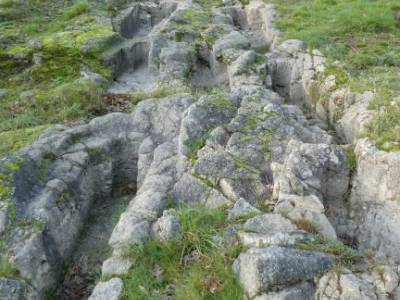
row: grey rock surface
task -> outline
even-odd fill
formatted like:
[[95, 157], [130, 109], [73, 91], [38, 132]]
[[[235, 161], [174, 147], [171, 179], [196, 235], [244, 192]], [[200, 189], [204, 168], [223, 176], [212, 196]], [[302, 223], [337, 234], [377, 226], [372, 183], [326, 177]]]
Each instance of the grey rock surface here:
[[240, 254], [233, 266], [233, 270], [237, 275], [246, 293], [249, 297], [253, 297], [269, 291], [270, 289], [292, 284], [311, 279], [318, 274], [325, 272], [333, 266], [334, 260], [332, 256], [316, 252], [303, 251], [279, 247], [272, 247], [268, 248], [261, 248], [257, 249], [253, 248], [244, 253]]
[[305, 283], [298, 284], [282, 290], [280, 291], [264, 294], [260, 296], [255, 297], [254, 300], [309, 300], [314, 299], [314, 289], [313, 284], [312, 284], [308, 282], [303, 282]]
[[365, 249], [371, 248], [376, 250], [381, 257], [387, 257], [399, 264], [400, 260], [400, 254], [398, 250], [400, 233], [399, 228], [399, 219], [398, 217], [400, 212], [399, 197], [400, 156], [398, 152], [388, 153], [378, 150], [372, 143], [364, 139], [362, 139], [357, 142], [355, 150], [357, 157], [357, 170], [353, 181], [353, 185], [350, 202], [353, 208], [350, 217], [355, 225], [354, 233], [357, 237], [361, 247]]
[[152, 230], [153, 234], [157, 239], [164, 240], [175, 240], [180, 238], [181, 234], [181, 228], [180, 223], [175, 210], [173, 208], [168, 210], [164, 210], [163, 214], [152, 226]]
[[235, 203], [233, 207], [229, 210], [228, 217], [230, 219], [236, 219], [241, 217], [245, 217], [250, 215], [261, 214], [261, 211], [250, 204], [244, 199], [242, 198], [235, 202]]
[[367, 280], [361, 278], [351, 273], [337, 275], [333, 271], [324, 276], [319, 280], [316, 293], [316, 297], [319, 299], [356, 299], [354, 300], [363, 299], [386, 299], [384, 298], [378, 297], [377, 291], [375, 289], [372, 283]]
[[296, 225], [294, 224], [288, 219], [279, 214], [263, 214], [250, 219], [245, 222], [242, 230], [238, 233], [240, 241], [246, 246], [251, 247], [257, 247], [262, 248], [270, 245], [291, 246], [295, 245], [299, 241], [311, 240], [307, 233], [301, 230], [297, 229]]
[[105, 282], [101, 282], [97, 285], [93, 291], [92, 295], [89, 298], [89, 300], [117, 300], [121, 299], [122, 295], [123, 283], [121, 279], [117, 278], [113, 278]]
[[17, 280], [8, 279], [4, 278], [0, 278], [0, 299], [15, 300], [20, 300], [24, 299], [25, 286], [19, 281]]
[[107, 276], [122, 275], [127, 273], [132, 266], [133, 264], [129, 258], [124, 257], [112, 256], [103, 262], [102, 269], [101, 271], [103, 276]]

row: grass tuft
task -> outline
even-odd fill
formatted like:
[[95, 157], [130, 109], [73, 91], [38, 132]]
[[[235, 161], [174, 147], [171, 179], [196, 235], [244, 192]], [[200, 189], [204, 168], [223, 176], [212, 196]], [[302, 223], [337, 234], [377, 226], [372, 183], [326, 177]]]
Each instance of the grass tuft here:
[[130, 255], [135, 261], [135, 266], [124, 278], [124, 294], [123, 299], [159, 299], [165, 296], [170, 296], [174, 299], [182, 300], [191, 299], [242, 299], [243, 293], [231, 271], [231, 265], [233, 261], [239, 254], [242, 249], [238, 246], [227, 246], [216, 237], [220, 236], [226, 224], [226, 217], [224, 209], [207, 209], [203, 207], [181, 208], [178, 213], [182, 229], [182, 237], [179, 241], [165, 242], [150, 240], [143, 245], [132, 248]]
[[89, 3], [86, 1], [80, 1], [76, 3], [64, 12], [64, 19], [67, 20], [73, 19], [73, 18], [88, 12], [90, 9]]
[[18, 272], [14, 264], [10, 262], [10, 261], [3, 257], [3, 258], [0, 259], [0, 279], [1, 277], [8, 278], [12, 278], [18, 275]]
[[298, 228], [305, 231], [309, 233], [316, 234], [319, 232], [317, 227], [309, 221], [304, 218], [303, 218], [293, 221]]
[[7, 155], [14, 153], [26, 145], [29, 144], [39, 137], [49, 126], [43, 125], [45, 126], [41, 126], [30, 128], [26, 128], [4, 132], [0, 132], [0, 158], [4, 157]]
[[315, 251], [322, 252], [334, 255], [336, 259], [336, 264], [339, 266], [344, 266], [350, 268], [354, 267], [362, 261], [363, 257], [361, 253], [356, 250], [345, 245], [339, 240], [334, 240], [326, 239], [317, 236], [313, 241], [306, 241], [298, 242], [296, 245], [297, 248], [302, 250]]
[[143, 100], [155, 98], [162, 98], [170, 96], [177, 94], [186, 93], [190, 93], [190, 89], [188, 87], [184, 86], [172, 86], [174, 87], [169, 86], [161, 85], [163, 86], [159, 86], [155, 89], [151, 90], [147, 92], [136, 92], [130, 95], [130, 99], [133, 104], [136, 104]]
[[385, 151], [400, 151], [400, 103], [396, 102], [390, 105], [386, 105], [381, 107], [380, 111], [376, 114], [370, 123], [366, 126], [365, 130], [364, 135], [373, 140], [378, 148]]
[[355, 171], [357, 168], [357, 157], [354, 151], [354, 149], [353, 147], [346, 149], [346, 162], [348, 167], [350, 171]]

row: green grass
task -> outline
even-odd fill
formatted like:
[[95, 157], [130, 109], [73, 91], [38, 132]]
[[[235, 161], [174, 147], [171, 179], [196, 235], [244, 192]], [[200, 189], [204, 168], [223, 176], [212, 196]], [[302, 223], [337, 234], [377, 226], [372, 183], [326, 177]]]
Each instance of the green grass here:
[[398, 1], [394, 0], [383, 0], [379, 1], [371, 0], [285, 0], [283, 1], [274, 1], [282, 13], [283, 17], [278, 23], [280, 29], [285, 31], [288, 38], [298, 38], [305, 41], [310, 47], [322, 49], [329, 58], [340, 60], [346, 63], [346, 68], [350, 70], [363, 68], [375, 65], [400, 66], [400, 56], [397, 49], [399, 42], [399, 24], [398, 15], [400, 8]]
[[281, 14], [278, 26], [284, 32], [286, 37], [300, 39], [306, 42], [310, 47], [319, 49], [328, 57], [328, 67], [326, 73], [335, 75], [339, 85], [347, 85], [354, 91], [373, 90], [377, 95], [370, 107], [382, 111], [369, 125], [364, 135], [372, 139], [380, 149], [389, 151], [400, 150], [400, 137], [398, 129], [400, 125], [400, 108], [392, 103], [400, 94], [400, 3], [396, 0], [273, 0]]
[[345, 245], [341, 241], [337, 240], [324, 239], [324, 238], [315, 235], [315, 239], [312, 241], [297, 242], [296, 247], [302, 250], [315, 251], [322, 252], [334, 255], [336, 259], [336, 264], [339, 266], [344, 266], [350, 268], [352, 268], [362, 261], [363, 255], [356, 250]]
[[346, 163], [350, 171], [355, 171], [357, 168], [357, 157], [354, 151], [354, 148], [349, 148], [347, 149], [346, 150]]
[[[227, 246], [215, 240], [215, 236], [221, 235], [226, 223], [226, 215], [223, 209], [210, 210], [202, 207], [180, 209], [178, 213], [182, 228], [182, 238], [177, 241], [165, 242], [150, 240], [142, 246], [138, 246], [132, 249], [131, 256], [135, 261], [135, 266], [124, 278], [124, 299], [160, 299], [162, 295], [169, 294], [175, 299], [183, 300], [220, 299], [242, 299], [243, 293], [231, 271], [231, 265], [242, 249], [238, 246]], [[184, 258], [191, 253], [196, 253], [197, 259], [191, 262]]]
[[83, 14], [88, 12], [90, 9], [89, 3], [86, 1], [79, 1], [65, 11], [63, 16], [65, 20], [69, 20], [75, 17]]
[[29, 144], [39, 137], [49, 126], [37, 126], [39, 127], [27, 128], [21, 129], [3, 132], [0, 132], [0, 158], [4, 157], [10, 153], [14, 153], [25, 145]]
[[214, 89], [208, 92], [208, 94], [213, 97], [212, 101], [209, 104], [212, 108], [220, 110], [226, 110], [231, 113], [235, 113], [237, 109], [231, 100], [230, 101], [229, 95], [218, 89]]
[[[43, 0], [0, 0], [0, 31], [5, 40], [0, 49], [0, 78], [5, 79], [0, 81], [0, 89], [5, 89], [9, 92], [0, 98], [0, 132], [7, 132], [11, 133], [18, 129], [26, 129], [46, 124], [65, 123], [79, 119], [87, 119], [105, 112], [104, 105], [100, 97], [103, 91], [104, 86], [95, 86], [93, 82], [81, 79], [81, 69], [86, 66], [90, 71], [98, 73], [108, 80], [111, 76], [111, 70], [103, 64], [101, 54], [114, 34], [103, 16], [106, 8], [98, 5], [93, 9], [89, 9], [89, 1], [57, 0], [53, 1]], [[33, 55], [40, 56], [42, 60], [41, 64], [33, 64]], [[0, 155], [4, 155], [5, 146], [1, 148]]]
[[0, 278], [3, 277], [8, 278], [12, 278], [18, 275], [18, 273], [14, 265], [6, 259], [4, 258], [0, 258]]
[[162, 98], [180, 93], [191, 93], [190, 88], [189, 88], [185, 86], [171, 86], [161, 85], [154, 89], [147, 92], [136, 92], [130, 95], [131, 103], [136, 104], [146, 99], [158, 98]]
[[194, 165], [198, 158], [198, 151], [204, 147], [205, 146], [210, 134], [209, 132], [205, 132], [197, 137], [197, 138], [192, 139], [185, 142], [185, 146], [188, 147], [188, 158], [192, 165]]

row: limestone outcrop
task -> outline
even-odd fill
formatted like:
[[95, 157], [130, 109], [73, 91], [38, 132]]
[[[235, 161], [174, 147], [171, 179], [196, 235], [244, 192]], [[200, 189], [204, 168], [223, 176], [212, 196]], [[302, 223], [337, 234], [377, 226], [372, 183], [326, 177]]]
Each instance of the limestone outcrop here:
[[[324, 57], [318, 50], [308, 51], [304, 43], [296, 40], [282, 41], [280, 34], [273, 26], [276, 14], [272, 6], [256, 0], [245, 6], [238, 4], [211, 8], [187, 1], [170, 1], [133, 3], [113, 20], [114, 29], [122, 40], [106, 53], [105, 61], [113, 67], [117, 79], [110, 87], [109, 93], [148, 92], [151, 96], [137, 104], [132, 112], [109, 114], [72, 128], [57, 126], [14, 156], [0, 161], [0, 223], [2, 259], [17, 268], [16, 278], [0, 278], [0, 298], [11, 299], [43, 299], [48, 291], [57, 287], [62, 271], [62, 265], [68, 263], [91, 210], [104, 199], [124, 194], [134, 194], [116, 223], [109, 238], [110, 255], [102, 265], [103, 281], [98, 282], [89, 299], [121, 299], [123, 291], [123, 276], [135, 265], [126, 258], [129, 249], [150, 239], [169, 240], [179, 239], [181, 231], [179, 220], [171, 207], [202, 205], [211, 208], [226, 207], [230, 222], [245, 217], [245, 222], [235, 225], [233, 234], [245, 248], [233, 264], [232, 268], [248, 299], [391, 299], [400, 295], [398, 265], [400, 261], [399, 200], [400, 154], [378, 151], [370, 141], [357, 137], [371, 115], [368, 106], [372, 93], [356, 94], [346, 91], [334, 91], [333, 78], [320, 79], [324, 70]], [[317, 238], [333, 241], [353, 239], [349, 246], [362, 250], [371, 249], [376, 252], [375, 259], [388, 259], [379, 262], [379, 269], [352, 270], [337, 268], [336, 249], [300, 249], [299, 244], [317, 245]], [[349, 163], [349, 144], [354, 144], [358, 169], [352, 170]], [[156, 98], [151, 92], [161, 86], [174, 91], [171, 95]], [[337, 135], [328, 130], [327, 122], [334, 125]]]

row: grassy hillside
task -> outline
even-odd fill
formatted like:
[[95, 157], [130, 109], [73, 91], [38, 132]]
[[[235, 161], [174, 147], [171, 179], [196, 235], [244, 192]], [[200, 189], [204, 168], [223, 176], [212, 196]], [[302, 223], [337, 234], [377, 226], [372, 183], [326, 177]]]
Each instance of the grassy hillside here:
[[311, 47], [318, 48], [327, 56], [329, 63], [327, 74], [335, 74], [339, 84], [350, 86], [353, 91], [374, 90], [378, 95], [370, 107], [380, 112], [368, 127], [365, 135], [375, 141], [379, 148], [386, 150], [400, 150], [400, 3], [396, 0], [273, 0], [281, 15], [278, 26], [285, 34], [287, 38], [294, 38], [304, 40]]
[[[107, 80], [111, 74], [101, 61], [101, 53], [109, 40], [113, 35], [107, 14], [105, 5], [93, 5], [88, 1], [48, 0], [0, 0], [0, 79], [0, 132], [8, 132], [0, 135], [0, 144], [5, 144], [4, 136], [9, 140], [14, 137], [14, 132], [19, 140], [26, 130], [22, 130], [40, 125], [67, 122], [104, 112], [104, 107], [100, 95], [103, 87], [94, 84], [91, 80], [82, 79], [81, 70], [86, 69], [100, 74]], [[0, 155], [5, 154], [8, 150], [2, 147], [0, 151]]]

